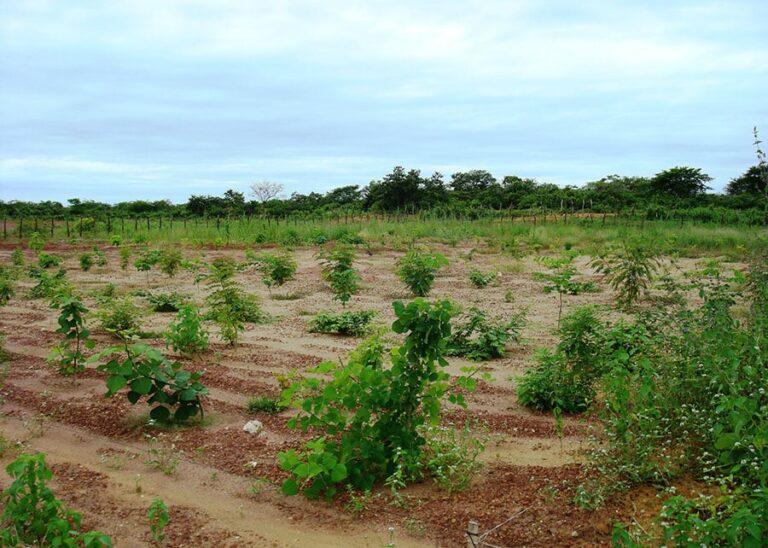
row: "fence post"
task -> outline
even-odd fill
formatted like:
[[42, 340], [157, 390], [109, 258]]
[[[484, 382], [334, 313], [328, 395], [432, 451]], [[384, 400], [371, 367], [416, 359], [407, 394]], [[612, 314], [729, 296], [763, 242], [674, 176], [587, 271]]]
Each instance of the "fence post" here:
[[479, 526], [477, 522], [473, 521], [469, 521], [466, 533], [467, 535], [467, 548], [475, 548], [479, 546], [478, 542], [480, 541]]
[[3, 220], [3, 238], [6, 239], [7, 239], [7, 220], [5, 217]]
[[70, 238], [71, 236], [70, 230], [69, 219], [68, 217], [65, 217], [65, 222], [66, 228], [67, 238]]
[[54, 235], [54, 219], [55, 218], [51, 217], [50, 222], [50, 234], [52, 238]]

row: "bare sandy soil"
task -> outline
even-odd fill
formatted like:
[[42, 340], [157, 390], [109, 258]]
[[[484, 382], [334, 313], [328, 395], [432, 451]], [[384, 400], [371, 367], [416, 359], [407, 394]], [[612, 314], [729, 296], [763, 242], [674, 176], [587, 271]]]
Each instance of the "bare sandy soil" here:
[[[284, 426], [291, 413], [249, 415], [244, 404], [255, 394], [278, 395], [277, 375], [304, 369], [326, 359], [342, 359], [360, 340], [307, 333], [306, 324], [316, 311], [342, 309], [323, 282], [313, 249], [299, 249], [297, 278], [272, 293], [300, 295], [296, 300], [274, 300], [253, 271], [238, 275], [247, 290], [261, 294], [264, 309], [275, 317], [269, 325], [250, 325], [235, 348], [218, 342], [212, 325], [212, 349], [197, 361], [182, 360], [187, 369], [205, 370], [204, 383], [210, 388], [205, 425], [169, 431], [146, 426], [146, 405], [130, 406], [125, 398], [104, 399], [104, 376], [91, 369], [73, 385], [44, 362], [56, 340], [56, 313], [42, 301], [23, 298], [30, 283], [21, 283], [16, 298], [0, 311], [0, 324], [12, 361], [2, 393], [0, 430], [7, 440], [24, 440], [24, 451], [44, 451], [55, 473], [53, 487], [58, 496], [84, 515], [84, 526], [108, 532], [119, 546], [144, 546], [152, 543], [145, 511], [153, 498], [160, 495], [171, 509], [166, 546], [385, 546], [463, 545], [468, 520], [477, 520], [483, 531], [516, 516], [486, 540], [498, 546], [588, 546], [609, 544], [612, 522], [642, 511], [625, 499], [612, 501], [606, 509], [587, 513], [569, 502], [583, 472], [583, 452], [588, 428], [596, 423], [591, 417], [566, 417], [563, 440], [557, 438], [552, 416], [533, 413], [515, 403], [515, 380], [532, 362], [533, 349], [556, 344], [557, 295], [546, 295], [531, 273], [543, 269], [530, 258], [516, 259], [499, 254], [469, 253], [470, 248], [437, 248], [451, 260], [438, 277], [431, 298], [448, 297], [465, 306], [477, 306], [502, 319], [523, 308], [529, 312], [523, 343], [510, 347], [507, 357], [485, 364], [495, 380], [468, 397], [469, 411], [448, 408], [443, 421], [459, 425], [470, 419], [485, 427], [490, 436], [483, 458], [484, 466], [467, 491], [450, 494], [427, 482], [406, 488], [407, 508], [392, 506], [386, 488], [376, 491], [358, 516], [346, 510], [350, 497], [344, 493], [331, 503], [282, 496], [275, 487], [286, 476], [276, 464], [276, 453], [301, 444], [301, 436]], [[69, 276], [83, 294], [90, 294], [112, 281], [122, 294], [139, 289], [187, 292], [202, 303], [205, 289], [195, 286], [192, 273], [184, 272], [171, 280], [158, 272], [120, 271], [117, 250], [109, 249], [107, 266], [81, 272], [75, 250], [62, 250]], [[375, 308], [380, 324], [392, 324], [392, 300], [410, 298], [392, 270], [400, 252], [382, 249], [369, 256], [362, 252], [357, 263], [365, 289], [351, 301], [351, 309]], [[180, 461], [172, 476], [145, 463], [151, 444]], [[467, 277], [471, 268], [500, 272], [498, 284], [478, 291]], [[567, 308], [586, 303], [611, 303], [611, 292], [604, 288], [599, 292], [567, 297]], [[184, 256], [209, 261], [220, 254], [244, 259], [243, 249], [203, 250], [188, 248]], [[147, 314], [143, 329], [161, 332], [174, 314]], [[243, 424], [254, 417], [264, 422], [265, 431], [256, 437], [242, 431]], [[115, 342], [91, 321], [99, 349]], [[465, 360], [450, 359], [449, 371], [458, 373]], [[599, 281], [580, 258], [578, 264], [588, 279]], [[8, 262], [11, 250], [0, 250], [0, 260]], [[162, 339], [148, 339], [150, 343], [163, 348]], [[10, 480], [2, 474], [0, 487], [6, 487]], [[7, 450], [2, 465], [14, 458]], [[86, 297], [86, 305], [95, 307], [92, 297]], [[508, 289], [514, 301], [504, 301]]]

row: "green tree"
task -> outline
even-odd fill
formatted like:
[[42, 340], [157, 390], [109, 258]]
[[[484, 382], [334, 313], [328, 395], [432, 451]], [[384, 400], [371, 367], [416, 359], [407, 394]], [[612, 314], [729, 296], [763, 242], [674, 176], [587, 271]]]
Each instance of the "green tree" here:
[[654, 193], [680, 198], [690, 198], [704, 193], [710, 188], [706, 184], [712, 180], [710, 176], [702, 172], [700, 168], [684, 167], [674, 167], [656, 174], [651, 181], [651, 188]]

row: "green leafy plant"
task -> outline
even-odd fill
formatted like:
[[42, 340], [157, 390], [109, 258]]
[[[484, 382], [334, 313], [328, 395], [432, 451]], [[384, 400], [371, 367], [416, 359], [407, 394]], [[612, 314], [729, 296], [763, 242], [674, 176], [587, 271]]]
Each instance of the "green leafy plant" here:
[[471, 282], [473, 286], [479, 289], [487, 287], [490, 284], [495, 282], [497, 278], [497, 273], [483, 273], [481, 270], [473, 269], [470, 273], [469, 277]]
[[421, 456], [423, 466], [437, 485], [450, 493], [465, 490], [469, 485], [472, 478], [481, 467], [478, 457], [485, 450], [485, 442], [483, 437], [475, 435], [467, 424], [460, 431], [454, 428], [428, 425], [423, 428], [423, 434], [426, 441]]
[[431, 290], [437, 271], [448, 264], [447, 260], [442, 254], [421, 252], [412, 248], [401, 258], [397, 262], [397, 274], [400, 279], [411, 291], [415, 296], [422, 297], [428, 295]]
[[170, 323], [165, 333], [165, 338], [167, 345], [171, 347], [175, 352], [180, 352], [187, 355], [197, 355], [206, 351], [209, 345], [208, 334], [203, 324], [201, 316], [196, 306], [192, 304], [182, 305], [175, 320]]
[[66, 277], [66, 270], [60, 269], [54, 273], [47, 272], [43, 270], [33, 267], [29, 273], [31, 278], [38, 281], [29, 291], [29, 296], [35, 299], [39, 298], [52, 299], [60, 295], [64, 295], [71, 294], [72, 288]]
[[[736, 322], [732, 311], [738, 293], [730, 280], [708, 265], [706, 278], [698, 283], [701, 300], [694, 309], [646, 310], [640, 317], [653, 334], [651, 350], [629, 367], [611, 367], [603, 378], [604, 392], [599, 412], [602, 427], [590, 453], [590, 468], [598, 474], [582, 486], [585, 501], [596, 498], [598, 502], [613, 492], [639, 484], [669, 485], [682, 476], [720, 488], [717, 496], [712, 488], [698, 497], [673, 496], [665, 501], [659, 520], [661, 534], [648, 540], [645, 544], [693, 546], [761, 546], [768, 537], [768, 443], [768, 377], [766, 371], [768, 348], [763, 321]], [[625, 529], [617, 528], [616, 535], [629, 545], [633, 535]], [[758, 291], [765, 291], [765, 279], [757, 276]], [[762, 308], [757, 314], [768, 317], [768, 309]], [[750, 291], [746, 297], [750, 302], [755, 295]]]
[[46, 466], [44, 453], [38, 453], [33, 455], [23, 454], [6, 467], [6, 471], [13, 480], [11, 484], [2, 494], [2, 502], [3, 510], [0, 516], [0, 543], [4, 546], [58, 546], [111, 547], [113, 543], [109, 537], [97, 531], [80, 532], [81, 514], [66, 508], [46, 484], [53, 476], [52, 471]]
[[367, 334], [370, 330], [370, 323], [377, 313], [372, 310], [363, 310], [358, 312], [347, 311], [340, 313], [325, 312], [317, 314], [309, 323], [308, 328], [308, 332], [326, 333], [353, 336], [362, 336]]
[[81, 270], [86, 272], [90, 270], [93, 265], [93, 257], [91, 253], [84, 253], [79, 256], [79, 262]]
[[5, 306], [15, 294], [15, 288], [16, 280], [14, 274], [4, 269], [0, 269], [0, 306]]
[[143, 272], [147, 272], [157, 265], [161, 258], [161, 252], [156, 249], [143, 249], [139, 254], [138, 258], [133, 262], [136, 269]]
[[[126, 387], [130, 388], [126, 395], [131, 404], [135, 404], [144, 397], [151, 407], [150, 418], [162, 422], [170, 421], [182, 422], [203, 413], [202, 398], [208, 394], [208, 390], [200, 382], [203, 373], [184, 371], [179, 363], [169, 361], [157, 350], [146, 344], [126, 342], [123, 346], [112, 346], [90, 357], [89, 362], [95, 363], [107, 359], [106, 363], [99, 364], [96, 369], [109, 375], [106, 381], [107, 389], [106, 397], [111, 397]], [[125, 353], [124, 360], [118, 357]]]
[[539, 257], [537, 260], [551, 270], [548, 272], [538, 272], [533, 275], [534, 279], [548, 283], [544, 287], [544, 293], [556, 292], [559, 298], [558, 317], [558, 328], [560, 325], [565, 295], [576, 295], [585, 292], [594, 291], [596, 288], [592, 282], [581, 282], [573, 279], [578, 273], [572, 262], [576, 256], [575, 252], [566, 252], [563, 256], [555, 258], [547, 257]]
[[525, 313], [521, 312], [513, 315], [506, 323], [499, 323], [490, 320], [485, 312], [473, 307], [468, 313], [459, 318], [455, 329], [452, 334], [447, 350], [447, 355], [460, 356], [465, 356], [473, 360], [482, 361], [504, 357], [506, 345], [510, 342], [516, 342], [520, 340], [521, 331], [525, 324]]
[[177, 273], [180, 267], [183, 258], [181, 252], [176, 248], [172, 247], [168, 247], [159, 252], [158, 263], [161, 271], [169, 277], [174, 277]]
[[642, 292], [647, 290], [652, 283], [660, 264], [656, 253], [646, 248], [638, 246], [623, 246], [625, 247], [611, 255], [596, 257], [590, 262], [590, 266], [594, 267], [596, 271], [603, 274], [605, 279], [616, 292], [615, 300], [618, 308], [624, 310], [631, 311], [640, 298]]
[[[519, 381], [517, 391], [520, 404], [540, 410], [551, 410], [556, 408], [569, 413], [585, 411], [591, 404], [595, 396], [595, 381], [609, 368], [607, 356], [613, 356], [614, 348], [608, 342], [605, 327], [598, 316], [595, 307], [583, 306], [564, 317], [560, 330], [560, 341], [554, 353], [543, 349], [538, 355], [536, 367], [528, 370]], [[615, 348], [616, 353], [623, 349]]]
[[265, 412], [266, 413], [277, 413], [287, 408], [281, 404], [279, 400], [271, 397], [261, 395], [263, 396], [256, 396], [250, 399], [249, 400], [246, 407], [249, 413]]
[[85, 325], [85, 316], [89, 311], [78, 299], [70, 296], [61, 299], [54, 303], [54, 307], [60, 311], [58, 321], [59, 327], [56, 332], [63, 336], [61, 343], [55, 346], [48, 358], [48, 362], [56, 364], [60, 374], [71, 377], [74, 383], [76, 376], [84, 371], [86, 358], [82, 349], [93, 349], [96, 343], [89, 339], [90, 332]]
[[353, 248], [347, 245], [337, 244], [333, 249], [324, 251], [319, 256], [323, 266], [322, 275], [329, 283], [334, 295], [334, 299], [340, 301], [344, 307], [352, 296], [359, 291], [359, 285], [360, 277], [356, 269], [352, 268], [355, 258], [355, 252]]
[[106, 266], [108, 261], [107, 260], [106, 254], [97, 247], [94, 247], [92, 251], [93, 261], [95, 265], [100, 266]]
[[132, 252], [131, 248], [127, 247], [121, 247], [119, 250], [120, 266], [122, 270], [126, 270], [133, 252]]
[[43, 249], [44, 245], [44, 240], [42, 236], [39, 232], [32, 232], [29, 237], [28, 242], [28, 248], [37, 252], [39, 252]]
[[46, 253], [41, 251], [38, 256], [38, 264], [41, 268], [46, 269], [54, 267], [60, 266], [63, 260], [61, 256]]
[[263, 252], [257, 255], [249, 251], [247, 254], [248, 258], [256, 267], [262, 276], [262, 281], [270, 290], [274, 286], [278, 287], [283, 285], [294, 277], [297, 268], [297, 264], [295, 260], [289, 252], [285, 251], [275, 254], [276, 253]]
[[[450, 401], [463, 405], [462, 394], [448, 394], [450, 376], [440, 369], [448, 364], [444, 358], [454, 306], [446, 300], [432, 305], [420, 298], [406, 305], [397, 301], [393, 305], [397, 318], [392, 327], [396, 333], [408, 333], [402, 345], [388, 353], [379, 339], [375, 338], [363, 344], [351, 356], [347, 363], [324, 362], [310, 372], [313, 376], [298, 380], [283, 392], [282, 403], [297, 407], [298, 415], [289, 421], [288, 427], [311, 430], [321, 435], [306, 443], [304, 451], [289, 450], [278, 455], [279, 464], [291, 475], [282, 486], [283, 493], [290, 495], [302, 491], [307, 497], [332, 496], [337, 492], [337, 485], [343, 483], [364, 491], [400, 470], [405, 477], [417, 477], [422, 473], [421, 454], [425, 440], [419, 431], [425, 423], [436, 424], [440, 415], [441, 402], [447, 394]], [[468, 390], [474, 386], [470, 379], [461, 377], [458, 384]], [[392, 366], [384, 367], [384, 356], [390, 356]], [[324, 380], [313, 375], [329, 376]]]
[[20, 267], [24, 267], [24, 256], [23, 251], [19, 248], [15, 248], [11, 255], [11, 261], [14, 266]]
[[122, 338], [127, 338], [139, 332], [141, 328], [142, 312], [133, 302], [130, 298], [115, 299], [107, 302], [97, 313], [102, 328], [116, 336]]
[[177, 312], [186, 304], [190, 301], [190, 296], [188, 295], [176, 292], [163, 292], [159, 293], [151, 294], [145, 298], [155, 312]]
[[231, 345], [236, 343], [240, 333], [244, 331], [246, 322], [259, 323], [266, 321], [267, 317], [261, 310], [257, 296], [252, 294], [246, 294], [234, 279], [234, 275], [238, 269], [238, 265], [230, 258], [216, 258], [210, 266], [207, 278], [208, 287], [210, 291], [206, 299], [209, 309], [206, 319], [211, 319], [218, 325], [221, 338]]
[[150, 505], [147, 512], [147, 517], [149, 521], [153, 541], [159, 546], [161, 546], [165, 537], [165, 529], [170, 520], [168, 508], [161, 498], [155, 498]]

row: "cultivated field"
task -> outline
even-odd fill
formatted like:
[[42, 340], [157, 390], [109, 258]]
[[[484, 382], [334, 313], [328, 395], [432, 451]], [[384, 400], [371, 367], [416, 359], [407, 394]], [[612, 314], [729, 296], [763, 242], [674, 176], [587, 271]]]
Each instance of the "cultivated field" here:
[[[446, 371], [457, 377], [478, 366], [492, 378], [478, 381], [475, 392], [465, 392], [467, 408], [445, 402], [440, 422], [449, 429], [467, 429], [486, 446], [478, 458], [482, 464], [465, 490], [443, 489], [427, 477], [396, 491], [378, 482], [370, 494], [342, 489], [330, 502], [281, 494], [280, 485], [289, 475], [278, 463], [277, 453], [301, 448], [310, 435], [286, 427], [296, 409], [248, 410], [249, 400], [260, 395], [277, 400], [291, 373], [302, 373], [323, 361], [343, 362], [363, 338], [307, 332], [311, 318], [322, 311], [375, 310], [374, 324], [382, 326], [393, 346], [404, 339], [388, 330], [395, 318], [392, 301], [409, 302], [413, 297], [394, 272], [407, 247], [403, 242], [374, 238], [357, 247], [355, 263], [361, 287], [344, 308], [334, 299], [317, 256], [319, 246], [300, 245], [291, 250], [297, 264], [296, 276], [280, 287], [266, 288], [253, 265], [237, 272], [234, 278], [246, 292], [258, 294], [268, 322], [247, 324], [233, 346], [219, 339], [217, 323], [209, 320], [210, 349], [192, 358], [167, 349], [162, 334], [177, 314], [151, 311], [145, 294], [180, 292], [204, 308], [208, 288], [197, 278], [215, 258], [228, 257], [246, 264], [246, 249], [243, 245], [213, 246], [176, 244], [184, 259], [200, 268], [181, 268], [172, 278], [153, 268], [143, 273], [133, 266], [142, 246], [134, 245], [129, 266], [121, 270], [120, 247], [100, 243], [107, 264], [83, 270], [79, 258], [92, 244], [45, 244], [45, 252], [62, 256], [66, 276], [86, 307], [97, 312], [108, 299], [126, 296], [144, 310], [139, 337], [191, 371], [201, 371], [210, 394], [203, 399], [204, 420], [192, 419], [188, 425], [160, 425], [149, 420], [147, 404], [131, 405], [122, 393], [104, 398], [106, 373], [95, 370], [93, 362], [73, 383], [45, 360], [60, 339], [56, 311], [48, 298], [26, 298], [36, 281], [21, 275], [9, 303], [0, 310], [0, 324], [10, 365], [3, 383], [0, 428], [3, 444], [2, 465], [9, 463], [21, 452], [43, 451], [55, 477], [50, 484], [58, 497], [83, 515], [83, 530], [96, 529], [109, 535], [117, 546], [153, 545], [146, 514], [150, 501], [161, 496], [170, 510], [164, 546], [463, 546], [469, 520], [478, 521], [481, 532], [509, 520], [485, 540], [496, 546], [581, 546], [610, 545], [615, 522], [636, 523], [652, 531], [663, 500], [654, 487], [633, 484], [595, 509], [586, 509], [572, 502], [582, 482], [596, 471], [586, 465], [590, 433], [602, 427], [595, 408], [581, 415], [532, 410], [517, 403], [518, 378], [535, 363], [535, 350], [557, 346], [560, 293], [544, 289], [552, 283], [535, 274], [558, 270], [538, 256], [554, 259], [563, 255], [566, 230], [558, 248], [504, 250], [481, 239], [425, 243], [425, 248], [444, 255], [449, 263], [439, 270], [428, 300], [450, 299], [465, 311], [476, 307], [502, 323], [524, 311], [526, 320], [519, 335], [507, 341], [505, 356], [482, 362], [451, 356]], [[583, 305], [600, 305], [606, 322], [630, 316], [614, 308], [614, 292], [575, 241], [572, 262], [579, 283], [595, 287], [563, 293], [563, 318]], [[711, 251], [699, 246], [693, 256], [661, 261], [671, 280], [683, 281], [683, 273], [699, 271]], [[97, 351], [119, 342], [91, 311], [85, 318]], [[723, 272], [747, 272], [745, 248], [717, 264]], [[696, 492], [711, 488], [689, 477], [673, 478], [668, 484]], [[485, 288], [478, 288], [469, 281], [472, 270], [497, 275]], [[8, 242], [0, 251], [0, 262], [9, 266], [15, 245]], [[264, 427], [258, 435], [242, 431], [245, 423], [256, 418]], [[680, 290], [691, 306], [701, 302], [695, 287]], [[35, 264], [38, 254], [25, 248], [24, 263]], [[10, 477], [1, 476], [0, 487], [10, 486]], [[747, 305], [738, 301], [737, 312], [744, 315]], [[271, 244], [247, 248], [271, 251]], [[647, 301], [640, 306], [652, 310], [657, 304]]]

